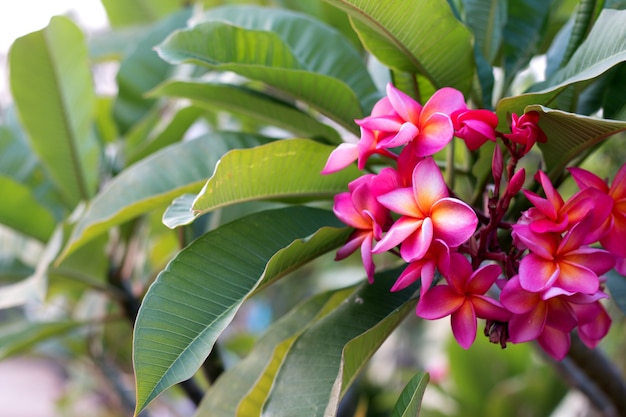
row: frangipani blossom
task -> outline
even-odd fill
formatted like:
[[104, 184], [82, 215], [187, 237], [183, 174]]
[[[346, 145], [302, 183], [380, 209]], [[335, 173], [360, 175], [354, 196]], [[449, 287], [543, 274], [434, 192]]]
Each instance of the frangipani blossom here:
[[336, 259], [340, 260], [346, 258], [360, 247], [362, 259], [369, 281], [373, 281], [375, 266], [372, 259], [372, 248], [374, 240], [378, 240], [391, 221], [389, 211], [376, 200], [377, 193], [385, 193], [396, 186], [394, 179], [396, 175], [390, 167], [389, 170], [383, 170], [379, 176], [372, 174], [365, 175], [356, 179], [349, 184], [349, 192], [339, 194], [335, 196], [333, 209], [336, 216], [347, 225], [356, 228], [344, 246], [337, 251]]
[[623, 165], [616, 175], [610, 187], [601, 179], [591, 172], [575, 167], [569, 169], [578, 186], [583, 190], [590, 188], [596, 189], [608, 196], [610, 199], [610, 203], [605, 203], [610, 209], [610, 213], [602, 227], [603, 236], [600, 240], [601, 245], [619, 258], [626, 258], [626, 165]]
[[488, 141], [496, 141], [496, 133], [495, 129], [498, 124], [498, 120], [497, 116], [494, 112], [484, 109], [472, 110], [465, 108], [452, 113], [451, 118], [455, 132], [455, 136], [462, 139], [465, 143], [469, 150], [473, 151], [479, 149], [482, 145]]
[[357, 122], [360, 126], [369, 130], [383, 133], [377, 144], [377, 149], [389, 149], [404, 145], [410, 142], [415, 142], [414, 152], [420, 157], [432, 155], [442, 149], [453, 139], [454, 129], [450, 116], [455, 111], [466, 108], [464, 98], [461, 92], [452, 88], [443, 88], [435, 92], [423, 107], [413, 99], [389, 83], [386, 90], [389, 102], [395, 113], [391, 115], [371, 116]]
[[448, 275], [450, 260], [450, 248], [442, 241], [435, 238], [426, 254], [420, 259], [410, 263], [406, 269], [400, 275], [391, 289], [392, 292], [402, 290], [421, 278], [421, 284], [420, 291], [421, 297], [425, 294], [433, 283], [436, 269], [444, 276]]
[[374, 248], [373, 253], [381, 253], [401, 244], [400, 253], [403, 259], [410, 262], [423, 258], [434, 240], [438, 239], [451, 248], [457, 247], [467, 241], [474, 233], [478, 220], [476, 215], [470, 206], [460, 200], [448, 197], [448, 190], [440, 170], [432, 158], [427, 158], [417, 163], [413, 171], [413, 187], [400, 188], [379, 196], [378, 201], [384, 206], [402, 216], [391, 227], [385, 235]]
[[453, 334], [461, 347], [468, 349], [476, 338], [477, 328], [477, 318], [492, 320], [503, 322], [508, 320], [510, 313], [498, 302], [484, 294], [491, 288], [501, 273], [500, 266], [492, 264], [484, 266], [473, 272], [470, 262], [462, 255], [454, 252], [451, 256], [451, 266], [446, 280], [448, 285], [437, 285], [426, 292], [419, 300], [416, 312], [419, 317], [432, 320], [451, 315], [451, 322]]
[[536, 142], [544, 143], [548, 140], [545, 134], [538, 125], [539, 119], [539, 112], [532, 111], [519, 116], [514, 113], [512, 114], [511, 127], [511, 133], [502, 135], [506, 138], [524, 147], [521, 151], [522, 155], [527, 154]]
[[575, 293], [592, 294], [599, 290], [599, 276], [614, 267], [615, 262], [613, 256], [604, 250], [581, 246], [590, 232], [591, 217], [577, 224], [563, 236], [557, 233], [536, 233], [526, 224], [517, 224], [512, 226], [517, 240], [531, 251], [521, 261], [519, 267], [519, 279], [521, 287], [530, 292], [540, 292], [550, 289], [553, 296], [561, 294], [571, 295]]

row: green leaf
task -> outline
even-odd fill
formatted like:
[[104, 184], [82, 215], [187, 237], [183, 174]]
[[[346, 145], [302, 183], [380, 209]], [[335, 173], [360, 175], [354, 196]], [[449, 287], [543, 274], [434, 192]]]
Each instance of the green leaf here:
[[164, 225], [171, 229], [192, 223], [196, 216], [193, 214], [192, 205], [198, 195], [192, 194], [183, 194], [175, 199], [166, 210], [163, 215], [162, 221]]
[[342, 125], [357, 135], [359, 130], [353, 121], [370, 111], [379, 94], [360, 55], [348, 41], [332, 28], [305, 15], [285, 10], [246, 6], [236, 7], [213, 8], [206, 16], [205, 20], [192, 28], [176, 32], [156, 49], [166, 61], [173, 63], [190, 62], [202, 64], [221, 71], [233, 71], [248, 78], [267, 83], [281, 92], [306, 103]]
[[553, 181], [560, 177], [568, 163], [581, 156], [584, 152], [608, 137], [622, 131], [626, 130], [626, 122], [602, 119], [554, 110], [541, 106], [536, 105], [526, 107], [526, 112], [535, 111], [540, 112], [539, 126], [548, 137], [547, 143], [539, 144], [546, 164], [548, 174]]
[[386, 0], [373, 2], [368, 0], [325, 0], [329, 3], [347, 12], [351, 17], [354, 27], [366, 48], [384, 64], [396, 70], [423, 74], [437, 88], [448, 86], [454, 87], [465, 93], [470, 92], [474, 70], [472, 38], [468, 29], [456, 19], [446, 0], [432, 0], [404, 1]]
[[626, 277], [619, 274], [613, 270], [607, 273], [607, 286], [609, 290], [612, 299], [614, 303], [618, 306], [622, 313], [626, 315]]
[[[394, 270], [377, 274], [373, 286], [365, 282], [343, 303], [306, 330], [291, 347], [279, 371], [267, 401], [263, 407], [264, 415], [298, 417], [335, 415], [339, 401], [359, 371], [391, 332], [409, 312], [414, 309], [416, 298], [411, 301], [418, 284], [399, 292], [388, 291], [401, 271]], [[294, 397], [302, 400], [294, 401]]]
[[626, 10], [606, 10], [602, 12], [587, 38], [574, 54], [568, 64], [547, 80], [534, 87], [532, 92], [513, 97], [502, 99], [497, 106], [497, 112], [501, 121], [506, 120], [506, 114], [514, 112], [520, 114], [526, 106], [534, 104], [548, 105], [568, 86], [594, 79], [618, 64], [626, 60]]
[[17, 182], [11, 178], [0, 175], [0, 188], [3, 193], [3, 201], [0, 205], [0, 223], [8, 226], [20, 232], [44, 242], [50, 237], [56, 225], [56, 221], [52, 213], [39, 203], [33, 194], [30, 188]]
[[32, 146], [54, 181], [56, 186], [63, 195], [69, 207], [73, 207], [81, 200], [88, 200], [94, 193], [98, 184], [100, 148], [93, 134], [92, 125], [95, 108], [95, 98], [84, 37], [78, 27], [65, 17], [53, 17], [46, 28], [17, 39], [11, 48], [9, 57], [11, 89], [22, 123], [30, 138]]
[[422, 398], [428, 383], [429, 377], [427, 373], [420, 372], [414, 376], [407, 384], [401, 393], [390, 417], [414, 417], [418, 416], [420, 411]]
[[113, 27], [129, 26], [150, 23], [154, 22], [180, 8], [186, 2], [182, 0], [101, 0], [104, 7], [109, 21]]
[[245, 299], [253, 292], [262, 288], [308, 261], [343, 244], [351, 231], [345, 228], [338, 229], [324, 226], [340, 226], [333, 212], [304, 207], [291, 207], [257, 213], [240, 219], [211, 231], [195, 241], [177, 255], [159, 275], [144, 299], [136, 322], [134, 338], [134, 361], [137, 386], [137, 413], [160, 393], [173, 384], [190, 378], [205, 360], [217, 338], [230, 322]]
[[131, 126], [144, 117], [155, 103], [157, 99], [145, 97], [146, 93], [165, 80], [172, 70], [171, 65], [159, 58], [158, 54], [154, 51], [154, 47], [165, 39], [171, 32], [180, 27], [184, 27], [191, 14], [190, 9], [185, 9], [169, 16], [149, 30], [135, 45], [134, 49], [122, 60], [116, 79], [118, 87], [118, 94], [113, 109], [114, 117], [122, 134], [127, 132]]
[[310, 115], [285, 102], [276, 99], [272, 97], [245, 87], [218, 83], [183, 81], [168, 81], [151, 92], [152, 96], [166, 96], [190, 99], [196, 105], [206, 107], [214, 111], [223, 110], [245, 115], [260, 121], [265, 125], [269, 124], [289, 131], [301, 137], [316, 138], [331, 143], [337, 144], [341, 143], [341, 139], [336, 130], [320, 122]]
[[198, 192], [202, 185], [211, 174], [219, 157], [234, 147], [251, 146], [263, 143], [266, 139], [259, 136], [224, 132], [205, 135], [190, 141], [180, 142], [165, 148], [125, 170], [111, 181], [90, 203], [76, 225], [62, 255], [64, 257], [89, 240], [115, 226], [149, 211], [167, 204], [180, 194]]
[[336, 194], [346, 190], [349, 182], [358, 177], [362, 173], [353, 165], [335, 174], [325, 175], [320, 174], [333, 147], [304, 139], [288, 139], [274, 142], [254, 148], [231, 151], [221, 159], [213, 176], [209, 179], [193, 204], [193, 209], [196, 215], [200, 215], [220, 207], [241, 202], [259, 199], [320, 198], [331, 198]]
[[273, 377], [290, 345], [309, 325], [322, 317], [342, 302], [352, 290], [347, 288], [342, 290], [326, 292], [317, 295], [297, 306], [287, 314], [272, 324], [263, 336], [258, 340], [253, 349], [245, 358], [223, 374], [207, 392], [194, 417], [224, 417], [236, 415], [260, 415], [261, 407], [271, 387]]
[[487, 61], [488, 63], [493, 64], [498, 53], [503, 40], [503, 30], [507, 22], [507, 0], [463, 0], [463, 5], [466, 23], [474, 35], [475, 39], [475, 44], [478, 50]]
[[0, 360], [19, 353], [23, 354], [28, 349], [41, 342], [51, 338], [62, 336], [74, 329], [85, 324], [80, 322], [72, 321], [42, 322], [21, 322], [14, 323], [0, 327]]

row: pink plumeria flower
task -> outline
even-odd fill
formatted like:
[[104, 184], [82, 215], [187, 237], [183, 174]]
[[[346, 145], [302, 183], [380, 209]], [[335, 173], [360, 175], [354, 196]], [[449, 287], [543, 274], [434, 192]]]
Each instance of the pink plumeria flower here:
[[394, 180], [397, 176], [394, 170], [389, 168], [377, 176], [373, 174], [368, 174], [358, 178], [349, 184], [349, 192], [341, 193], [335, 196], [333, 210], [335, 214], [341, 221], [355, 229], [344, 246], [337, 251], [336, 260], [342, 260], [360, 248], [362, 259], [369, 281], [373, 282], [375, 267], [372, 257], [372, 251], [373, 241], [381, 238], [383, 231], [387, 229], [391, 221], [389, 210], [378, 202], [376, 198], [379, 193], [385, 193], [397, 186]]
[[586, 237], [590, 232], [591, 218], [587, 218], [576, 225], [563, 236], [557, 233], [535, 233], [528, 224], [519, 224], [513, 225], [516, 241], [521, 243], [531, 251], [522, 258], [519, 267], [519, 279], [521, 287], [530, 292], [540, 292], [550, 289], [552, 296], [563, 294], [571, 295], [575, 293], [592, 294], [599, 289], [599, 280], [598, 276], [610, 270], [615, 264], [613, 256], [605, 250], [583, 246]]
[[578, 322], [578, 333], [582, 342], [590, 348], [595, 348], [601, 340], [605, 337], [609, 330], [612, 321], [606, 310], [598, 300], [592, 303], [582, 304], [573, 304], [572, 306], [576, 314]]
[[444, 276], [448, 275], [450, 260], [450, 248], [441, 240], [435, 238], [426, 254], [420, 259], [410, 263], [406, 269], [400, 275], [391, 289], [392, 292], [399, 291], [411, 285], [419, 279], [421, 279], [420, 295], [423, 296], [431, 286], [434, 280], [436, 269]]
[[522, 155], [527, 154], [536, 142], [544, 143], [548, 140], [545, 134], [538, 125], [539, 119], [539, 113], [534, 111], [523, 114], [520, 116], [514, 113], [512, 114], [511, 127], [511, 133], [503, 135], [508, 139], [524, 147], [521, 151]]
[[498, 119], [495, 113], [486, 109], [470, 110], [466, 108], [454, 112], [451, 116], [455, 132], [455, 136], [462, 139], [465, 143], [469, 150], [473, 151], [479, 149], [482, 145], [488, 141], [496, 142], [496, 128], [498, 124]]
[[484, 294], [491, 288], [501, 273], [500, 267], [494, 264], [486, 265], [473, 272], [470, 262], [462, 255], [454, 252], [451, 256], [451, 267], [446, 280], [448, 285], [437, 285], [426, 292], [419, 300], [416, 312], [419, 317], [432, 320], [451, 315], [451, 324], [453, 333], [460, 346], [467, 350], [476, 339], [477, 327], [477, 318], [506, 322], [511, 314], [499, 303]]
[[508, 322], [509, 340], [513, 343], [520, 343], [537, 340], [540, 345], [549, 355], [558, 360], [563, 359], [569, 350], [570, 344], [570, 332], [578, 325], [585, 324], [585, 330], [590, 336], [587, 342], [592, 343], [592, 338], [603, 337], [608, 330], [602, 317], [596, 323], [593, 314], [598, 312], [596, 305], [599, 299], [608, 297], [601, 290], [592, 295], [576, 294], [572, 296], [562, 295], [551, 297], [548, 293], [531, 292], [524, 289], [520, 283], [520, 277], [516, 275], [506, 282], [500, 296], [501, 304], [513, 314]]
[[389, 149], [401, 146], [411, 142], [417, 143], [414, 149], [417, 156], [430, 156], [444, 148], [453, 138], [454, 130], [450, 116], [455, 111], [466, 107], [462, 93], [455, 89], [447, 87], [437, 90], [423, 107], [412, 98], [396, 88], [390, 82], [386, 87], [387, 96], [395, 114], [376, 117], [369, 117], [357, 122], [360, 126], [370, 130], [384, 132], [377, 145], [378, 149]]
[[582, 190], [590, 188], [598, 190], [606, 195], [610, 198], [610, 203], [605, 203], [610, 209], [610, 213], [602, 227], [603, 237], [599, 240], [603, 247], [618, 257], [622, 258], [626, 258], [626, 164], [620, 168], [610, 187], [601, 179], [594, 174], [581, 168], [569, 168], [573, 178]]
[[427, 158], [418, 162], [413, 171], [412, 187], [399, 188], [379, 196], [378, 201], [384, 206], [402, 216], [391, 227], [385, 235], [374, 248], [373, 253], [381, 253], [400, 245], [400, 254], [405, 261], [411, 262], [424, 258], [434, 239], [439, 239], [450, 248], [458, 247], [469, 239], [475, 231], [478, 220], [476, 214], [470, 206], [460, 200], [449, 197], [448, 189], [441, 172], [432, 158]]
[[532, 220], [530, 227], [533, 232], [540, 233], [552, 232], [559, 233], [564, 232], [587, 217], [591, 217], [590, 233], [584, 239], [583, 244], [589, 244], [597, 241], [602, 233], [602, 225], [610, 214], [612, 200], [605, 194], [593, 188], [589, 188], [576, 193], [566, 203], [543, 171], [538, 171], [535, 178], [543, 186], [546, 198], [541, 197], [535, 193], [527, 190], [523, 190], [526, 197], [535, 207], [528, 210], [526, 216]]

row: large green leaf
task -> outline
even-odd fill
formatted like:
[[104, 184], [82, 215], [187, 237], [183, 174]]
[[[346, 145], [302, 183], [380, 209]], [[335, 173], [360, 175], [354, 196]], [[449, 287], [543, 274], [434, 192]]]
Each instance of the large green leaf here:
[[468, 29], [456, 19], [446, 0], [424, 0], [410, 1], [384, 0], [380, 1], [360, 0], [324, 0], [345, 11], [351, 16], [353, 25], [367, 49], [383, 63], [397, 70], [422, 74], [428, 78], [435, 87], [453, 86], [465, 93], [470, 91], [474, 69], [472, 38]]
[[562, 174], [564, 169], [568, 163], [580, 156], [587, 150], [610, 136], [620, 132], [626, 130], [626, 122], [595, 118], [551, 109], [541, 106], [535, 105], [526, 107], [526, 112], [535, 111], [540, 112], [539, 126], [545, 133], [548, 138], [547, 142], [540, 145], [549, 176], [554, 180], [558, 179]]
[[26, 350], [39, 343], [48, 339], [62, 336], [74, 329], [85, 324], [81, 322], [73, 321], [30, 322], [19, 321], [11, 324], [0, 327], [0, 360], [16, 354], [23, 354]]
[[157, 99], [145, 97], [146, 93], [164, 80], [171, 72], [172, 66], [160, 58], [154, 50], [155, 46], [166, 38], [172, 31], [185, 25], [191, 14], [190, 9], [185, 9], [169, 16], [154, 26], [137, 43], [133, 44], [134, 48], [122, 61], [116, 78], [118, 87], [118, 93], [113, 109], [113, 113], [121, 133], [127, 132], [129, 128], [146, 115]]
[[172, 63], [191, 62], [203, 64], [219, 70], [236, 72], [248, 78], [261, 81], [296, 99], [301, 100], [358, 135], [358, 130], [353, 120], [362, 116], [369, 111], [379, 96], [360, 55], [344, 37], [328, 26], [305, 15], [285, 10], [246, 6], [236, 7], [232, 6], [213, 9], [207, 14], [204, 21], [189, 29], [176, 32], [156, 49], [163, 58]]
[[291, 207], [257, 213], [240, 219], [211, 231], [195, 241], [177, 255], [159, 275], [144, 299], [135, 325], [134, 344], [134, 360], [137, 389], [137, 413], [160, 393], [173, 384], [190, 378], [205, 360], [217, 338], [230, 322], [245, 299], [253, 292], [265, 286], [308, 261], [341, 245], [350, 233], [349, 229], [325, 226], [340, 226], [332, 212], [305, 207]]
[[503, 30], [507, 21], [507, 0], [463, 0], [464, 13], [465, 17], [464, 20], [474, 35], [475, 39], [475, 44], [478, 50], [487, 61], [488, 63], [493, 64], [498, 53], [503, 40]]
[[428, 374], [421, 372], [412, 377], [403, 390], [392, 412], [392, 417], [415, 417], [419, 415], [422, 399], [429, 380]]
[[101, 0], [104, 7], [109, 21], [113, 27], [130, 26], [152, 23], [180, 8], [186, 2], [181, 0]]
[[125, 221], [154, 209], [168, 204], [176, 197], [185, 193], [198, 192], [206, 180], [210, 176], [219, 157], [230, 149], [237, 147], [255, 146], [267, 140], [259, 136], [224, 132], [205, 135], [190, 141], [181, 142], [165, 148], [125, 170], [112, 181], [91, 201], [82, 217], [78, 220], [63, 254], [65, 256], [92, 238]]
[[329, 175], [320, 174], [333, 147], [304, 139], [290, 139], [277, 141], [251, 149], [234, 150], [225, 155], [220, 161], [213, 176], [208, 180], [192, 207], [197, 216], [217, 208], [236, 203], [258, 199], [321, 198], [331, 198], [336, 194], [346, 190], [349, 182], [362, 174], [355, 166], [351, 166], [335, 174]]
[[11, 49], [9, 58], [10, 70], [10, 83], [14, 100], [24, 127], [29, 135], [32, 146], [71, 208], [81, 200], [88, 200], [94, 193], [98, 184], [100, 149], [92, 130], [92, 125], [95, 108], [95, 98], [84, 37], [79, 28], [66, 17], [53, 17], [46, 28], [17, 39]]
[[594, 79], [620, 63], [626, 61], [626, 10], [608, 10], [603, 10], [587, 38], [574, 54], [568, 64], [544, 82], [534, 87], [532, 92], [513, 97], [502, 99], [497, 106], [497, 112], [501, 121], [505, 120], [505, 114], [514, 112], [520, 114], [526, 106], [534, 104], [548, 105], [568, 86]]
[[400, 271], [394, 270], [377, 274], [374, 284], [364, 283], [343, 303], [304, 332], [292, 346], [284, 359], [269, 396], [263, 408], [264, 414], [275, 416], [304, 417], [335, 415], [341, 398], [359, 371], [391, 332], [414, 307], [416, 299], [411, 300], [417, 289], [417, 285], [396, 293], [389, 291]]
[[56, 221], [51, 212], [39, 203], [33, 194], [30, 188], [6, 176], [0, 175], [0, 188], [3, 193], [3, 201], [0, 205], [0, 223], [8, 226], [20, 232], [35, 238], [41, 241], [46, 241], [52, 233], [55, 227]]
[[322, 317], [342, 302], [351, 293], [350, 289], [320, 293], [299, 305], [283, 317], [276, 321], [257, 342], [252, 350], [244, 359], [222, 375], [206, 394], [196, 413], [196, 417], [220, 417], [260, 415], [261, 407], [271, 387], [273, 376], [279, 367], [282, 359], [290, 344], [312, 323]]
[[290, 131], [296, 135], [302, 137], [316, 138], [330, 143], [341, 144], [341, 139], [336, 130], [327, 125], [320, 122], [310, 115], [285, 102], [245, 87], [211, 82], [177, 81], [170, 81], [161, 85], [151, 92], [151, 95], [176, 97], [189, 99], [198, 106], [206, 106], [213, 111], [224, 110], [245, 115], [260, 121], [265, 125], [269, 124]]

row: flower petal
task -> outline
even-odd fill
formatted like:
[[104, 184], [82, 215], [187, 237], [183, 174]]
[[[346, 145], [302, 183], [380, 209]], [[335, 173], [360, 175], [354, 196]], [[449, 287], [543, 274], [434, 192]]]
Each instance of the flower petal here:
[[549, 355], [553, 358], [558, 361], [562, 360], [567, 354], [569, 350], [571, 341], [570, 334], [548, 326], [546, 326], [541, 335], [537, 339], [538, 343], [544, 350]]
[[439, 319], [449, 315], [461, 307], [465, 300], [465, 297], [456, 293], [446, 285], [437, 285], [427, 291], [425, 295], [419, 300], [416, 311], [417, 316], [428, 320]]
[[443, 149], [452, 139], [454, 135], [454, 128], [449, 116], [442, 113], [433, 113], [424, 123], [419, 125], [419, 133], [415, 139], [415, 151], [417, 156], [430, 156]]
[[356, 144], [348, 143], [342, 143], [331, 152], [325, 166], [321, 172], [324, 175], [336, 172], [348, 166], [358, 159], [358, 150]]
[[379, 203], [396, 213], [400, 214], [400, 215], [412, 217], [418, 219], [422, 219], [425, 215], [418, 206], [411, 188], [400, 188], [378, 196], [377, 199]]
[[390, 82], [386, 87], [386, 94], [394, 110], [406, 121], [413, 122], [417, 124], [419, 119], [419, 116], [422, 110], [422, 106], [409, 96], [393, 86]]
[[508, 329], [509, 329], [510, 340], [514, 343], [520, 343], [530, 341], [536, 339], [544, 329], [547, 315], [547, 307], [546, 303], [539, 303], [537, 307], [524, 314], [518, 315], [513, 315], [509, 321]]
[[505, 322], [509, 320], [511, 313], [504, 308], [500, 303], [486, 296], [481, 295], [471, 296], [471, 300], [476, 316], [483, 319]]
[[468, 240], [475, 231], [478, 223], [478, 219], [473, 209], [467, 204], [460, 200], [453, 198], [443, 198], [434, 205], [431, 212], [431, 216], [433, 223], [435, 238], [440, 239], [446, 243], [449, 247], [455, 247], [459, 246]]
[[495, 264], [488, 264], [476, 270], [469, 279], [466, 285], [466, 291], [475, 294], [485, 294], [493, 285], [502, 272], [501, 267]]
[[476, 338], [477, 326], [477, 322], [472, 303], [466, 300], [459, 309], [452, 313], [451, 318], [452, 332], [460, 346], [467, 350], [470, 347]]
[[551, 286], [557, 280], [559, 273], [558, 264], [553, 261], [546, 260], [537, 256], [533, 253], [530, 253], [521, 260], [519, 267], [519, 278], [521, 287], [526, 290], [532, 292], [539, 292], [544, 290]]
[[385, 235], [376, 245], [373, 250], [373, 253], [381, 253], [390, 250], [401, 243], [422, 226], [423, 221], [410, 217], [404, 216], [396, 221]]
[[570, 292], [579, 292], [585, 294], [594, 294], [599, 288], [599, 278], [594, 272], [587, 268], [577, 264], [562, 261], [558, 263], [560, 271], [559, 276], [554, 285]]
[[386, 148], [393, 148], [398, 147], [404, 145], [413, 140], [417, 137], [420, 131], [416, 125], [405, 121], [395, 135], [391, 136], [380, 141], [377, 145], [377, 149]]
[[466, 108], [465, 100], [463, 94], [459, 91], [450, 87], [446, 87], [437, 90], [425, 104], [420, 114], [421, 121], [425, 121], [432, 116], [432, 114], [439, 112], [449, 116], [454, 112]]
[[419, 208], [425, 214], [430, 213], [432, 207], [435, 203], [443, 198], [448, 197], [448, 189], [440, 169], [432, 158], [426, 158], [417, 163], [413, 171], [413, 192]]
[[519, 282], [519, 276], [517, 275], [507, 281], [500, 295], [500, 300], [503, 306], [513, 313], [518, 314], [523, 314], [527, 313], [536, 307], [538, 303], [544, 302], [541, 299], [540, 294], [527, 291], [522, 288]]
[[425, 218], [420, 228], [404, 240], [401, 245], [400, 253], [403, 259], [408, 262], [412, 262], [423, 258], [429, 249], [433, 239], [433, 228], [431, 218]]

